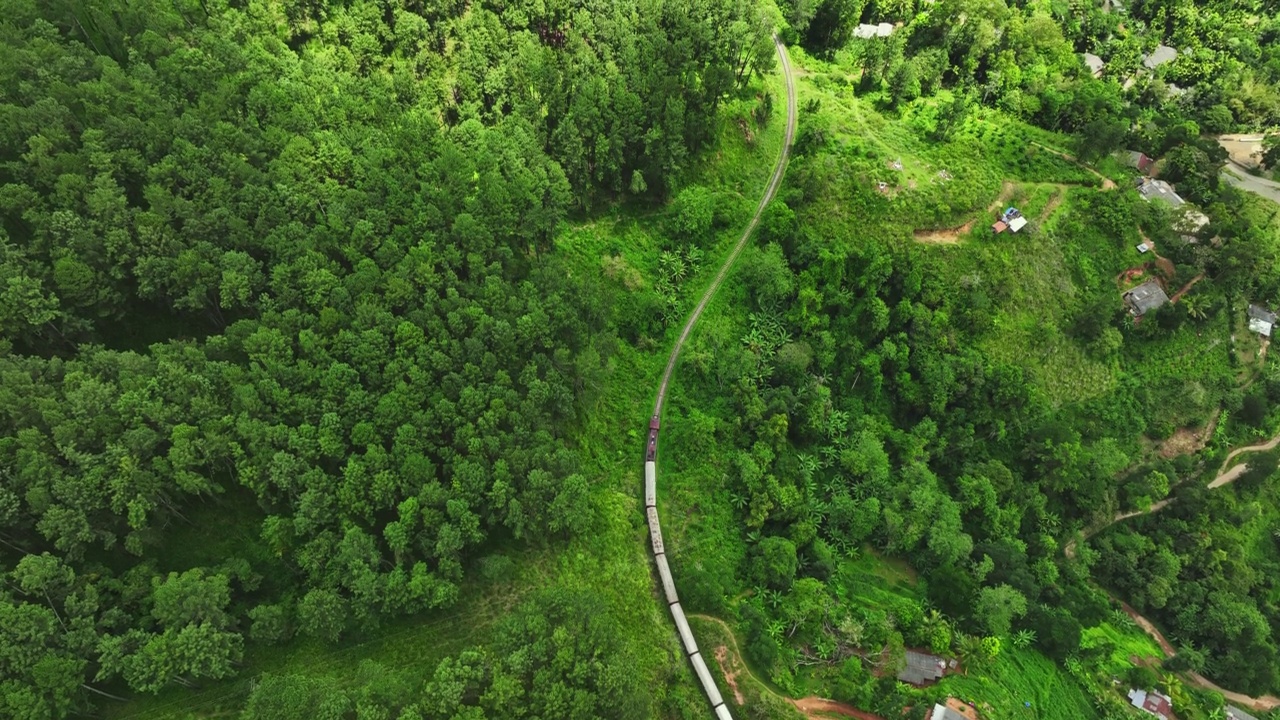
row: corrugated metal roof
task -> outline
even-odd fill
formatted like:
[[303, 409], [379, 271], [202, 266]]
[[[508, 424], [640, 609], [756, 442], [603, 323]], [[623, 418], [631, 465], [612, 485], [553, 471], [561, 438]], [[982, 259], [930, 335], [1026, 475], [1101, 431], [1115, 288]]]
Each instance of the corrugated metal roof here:
[[945, 662], [941, 657], [908, 650], [905, 654], [906, 663], [902, 671], [898, 673], [897, 678], [901, 681], [917, 685], [922, 685], [937, 680], [945, 673]]

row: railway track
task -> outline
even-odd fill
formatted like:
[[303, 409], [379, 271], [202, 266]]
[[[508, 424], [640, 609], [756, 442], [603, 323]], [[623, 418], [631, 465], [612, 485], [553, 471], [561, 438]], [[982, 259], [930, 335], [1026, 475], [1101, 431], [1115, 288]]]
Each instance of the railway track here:
[[771, 178], [746, 228], [688, 318], [671, 351], [660, 381], [651, 419], [645, 458], [645, 506], [653, 553], [664, 595], [685, 652], [718, 720], [731, 720], [731, 715], [698, 647], [678, 598], [663, 542], [656, 502], [657, 476], [656, 457], [660, 420], [668, 388], [680, 351], [708, 305], [731, 270], [756, 228], [765, 208], [774, 197], [784, 175], [796, 128], [797, 106], [794, 80], [785, 46], [775, 36], [774, 40], [785, 82], [787, 97], [787, 113], [784, 143]]

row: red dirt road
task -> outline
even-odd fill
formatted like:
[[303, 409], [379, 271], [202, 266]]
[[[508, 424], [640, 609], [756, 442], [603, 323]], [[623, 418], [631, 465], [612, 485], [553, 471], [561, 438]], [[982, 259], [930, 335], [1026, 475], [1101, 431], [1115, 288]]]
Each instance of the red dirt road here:
[[811, 696], [800, 699], [792, 699], [791, 702], [807, 717], [815, 720], [819, 720], [825, 715], [836, 715], [864, 720], [884, 720], [881, 717], [868, 712], [857, 709], [849, 705], [826, 699]]

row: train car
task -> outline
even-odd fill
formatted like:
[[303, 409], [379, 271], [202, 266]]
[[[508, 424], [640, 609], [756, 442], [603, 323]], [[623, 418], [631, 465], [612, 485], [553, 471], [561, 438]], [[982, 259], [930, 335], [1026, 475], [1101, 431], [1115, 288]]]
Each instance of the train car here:
[[714, 707], [723, 705], [723, 700], [704, 660], [700, 653], [696, 653], [691, 656], [691, 661], [698, 677], [712, 706]]
[[651, 418], [650, 422], [649, 427], [651, 431], [651, 435], [655, 433], [660, 427], [660, 423], [659, 416], [655, 414]]
[[672, 575], [665, 554], [655, 556], [655, 561], [657, 565], [661, 582], [666, 600], [669, 606], [679, 601], [675, 588]]
[[656, 464], [652, 461], [645, 462], [645, 507], [656, 507]]
[[670, 606], [670, 610], [674, 619], [685, 651], [687, 655], [692, 655], [698, 652], [697, 643], [693, 636], [685, 615], [679, 603], [675, 603]]
[[651, 430], [646, 451], [646, 462], [655, 462], [656, 456], [657, 430]]
[[717, 720], [733, 720], [733, 719], [724, 703], [715, 707], [715, 711]]
[[649, 526], [653, 551], [656, 556], [665, 553], [659, 521], [656, 508], [652, 507], [648, 507], [646, 512]]

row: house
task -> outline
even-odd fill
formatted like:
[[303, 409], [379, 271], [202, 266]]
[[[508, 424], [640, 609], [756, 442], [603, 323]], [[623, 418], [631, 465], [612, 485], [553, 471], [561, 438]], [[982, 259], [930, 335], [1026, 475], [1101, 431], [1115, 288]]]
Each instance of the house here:
[[1132, 705], [1164, 720], [1168, 720], [1172, 712], [1171, 698], [1154, 690], [1150, 691], [1138, 689], [1129, 689], [1128, 696]]
[[935, 704], [931, 713], [927, 716], [926, 720], [970, 720], [965, 715], [945, 705], [939, 704]]
[[1259, 305], [1254, 304], [1250, 304], [1248, 308], [1249, 330], [1265, 337], [1270, 337], [1272, 329], [1275, 323], [1277, 318], [1276, 314]]
[[1121, 154], [1121, 159], [1126, 165], [1135, 169], [1142, 173], [1146, 174], [1153, 164], [1154, 160], [1140, 151], [1128, 151]]
[[1018, 232], [1026, 226], [1028, 222], [1025, 217], [1019, 216], [1011, 219], [1008, 224], [1009, 229], [1014, 233]]
[[1123, 298], [1125, 303], [1129, 308], [1130, 313], [1135, 316], [1140, 316], [1165, 304], [1169, 299], [1162, 287], [1154, 280], [1150, 280], [1124, 293]]
[[997, 234], [1004, 232], [1009, 227], [1008, 224], [1001, 220], [993, 224], [992, 227], [993, 232]]
[[1254, 716], [1236, 707], [1228, 705], [1225, 709], [1225, 716], [1226, 720], [1258, 720]]
[[1166, 181], [1144, 177], [1139, 180], [1138, 191], [1145, 201], [1155, 199], [1165, 202], [1174, 208], [1184, 205], [1185, 201], [1176, 193], [1171, 185]]
[[1169, 46], [1163, 45], [1159, 45], [1149, 54], [1144, 56], [1142, 62], [1147, 69], [1152, 70], [1176, 59], [1178, 55], [1178, 51]]
[[924, 685], [936, 681], [944, 675], [947, 668], [947, 663], [943, 658], [933, 655], [916, 651], [908, 650], [905, 653], [905, 666], [897, 675], [898, 680], [917, 686]]
[[978, 720], [975, 708], [971, 705], [954, 697], [948, 697], [945, 704], [935, 704], [931, 710], [925, 715], [925, 720]]
[[1100, 56], [1089, 53], [1083, 53], [1083, 58], [1086, 65], [1090, 70], [1093, 77], [1098, 78], [1102, 76], [1105, 67], [1105, 63]]
[[880, 23], [875, 25], [871, 24], [860, 24], [854, 29], [853, 33], [854, 37], [861, 39], [869, 39], [875, 37], [889, 37], [895, 29], [895, 26], [889, 23]]
[[1151, 247], [1146, 241], [1137, 245], [1136, 248], [1138, 252], [1144, 254], [1149, 251], [1150, 251]]

